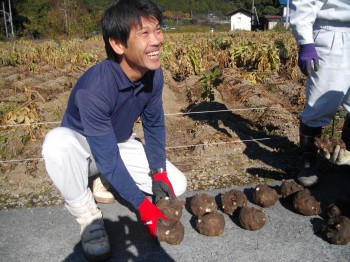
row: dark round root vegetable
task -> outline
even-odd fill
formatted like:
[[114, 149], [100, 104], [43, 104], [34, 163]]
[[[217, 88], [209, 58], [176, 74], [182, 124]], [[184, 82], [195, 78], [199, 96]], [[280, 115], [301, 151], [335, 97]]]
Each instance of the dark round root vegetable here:
[[221, 198], [222, 208], [224, 212], [225, 213], [231, 216], [234, 214], [237, 209], [243, 207], [247, 206], [247, 197], [242, 191], [234, 189], [231, 190], [221, 195]]
[[350, 200], [341, 199], [337, 199], [327, 207], [327, 217], [329, 218], [333, 218], [337, 217], [341, 215], [346, 216], [349, 218], [350, 218]]
[[181, 243], [184, 238], [184, 227], [180, 221], [177, 222], [171, 225], [167, 225], [160, 221], [157, 225], [157, 236], [159, 241], [165, 242], [172, 245], [177, 245]]
[[283, 180], [281, 186], [281, 194], [282, 198], [288, 198], [294, 194], [295, 193], [299, 191], [304, 189], [304, 187], [303, 186], [296, 183], [297, 182], [291, 181]]
[[323, 135], [320, 137], [316, 137], [315, 140], [315, 146], [320, 150], [324, 152], [328, 152], [328, 153], [332, 154], [336, 145], [339, 145], [341, 149], [346, 149], [346, 146], [344, 142], [340, 137], [336, 137], [327, 135]]
[[198, 217], [195, 223], [196, 230], [200, 233], [207, 236], [217, 236], [221, 235], [224, 231], [225, 225], [225, 220], [223, 215], [217, 212], [211, 212], [213, 213], [208, 213], [202, 216], [203, 217]]
[[266, 221], [266, 217], [264, 212], [262, 209], [258, 209], [253, 207], [242, 207], [239, 214], [239, 219], [241, 226], [245, 229], [253, 231], [257, 230], [261, 228], [265, 225]]
[[318, 215], [322, 212], [321, 211], [320, 202], [317, 201], [314, 196], [311, 195], [309, 190], [307, 189], [303, 189], [305, 190], [298, 191], [294, 197], [293, 204], [294, 209], [300, 214], [307, 216]]
[[178, 200], [178, 199], [172, 202], [171, 203], [168, 197], [166, 197], [159, 200], [156, 205], [157, 205], [160, 210], [168, 219], [168, 224], [173, 224], [180, 220], [182, 215], [182, 210], [185, 204], [185, 200]]
[[256, 186], [254, 191], [253, 192], [253, 199], [256, 204], [261, 206], [264, 207], [269, 207], [275, 205], [279, 198], [279, 196], [276, 190], [272, 188], [265, 184], [260, 184]]
[[327, 224], [327, 225], [322, 228], [322, 232], [330, 243], [340, 245], [344, 245], [350, 242], [350, 219], [347, 217], [343, 216], [339, 216], [334, 218], [328, 219]]
[[204, 214], [213, 212], [217, 210], [217, 205], [215, 199], [215, 197], [204, 193], [197, 193], [192, 199], [190, 203], [190, 205], [191, 211], [193, 215], [198, 217], [202, 217]]

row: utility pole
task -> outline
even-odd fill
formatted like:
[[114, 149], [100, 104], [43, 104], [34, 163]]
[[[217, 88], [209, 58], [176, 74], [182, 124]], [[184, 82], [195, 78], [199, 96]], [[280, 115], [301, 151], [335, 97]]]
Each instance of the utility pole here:
[[10, 24], [11, 34], [12, 38], [14, 36], [14, 32], [13, 25], [12, 16], [11, 5], [10, 0], [8, 0], [8, 6], [9, 12], [6, 12], [5, 9], [5, 2], [6, 1], [2, 0], [2, 10], [0, 10], [3, 14], [4, 21], [6, 34], [6, 37], [9, 37], [7, 25], [8, 22]]
[[287, 0], [286, 13], [286, 18], [285, 29], [287, 30], [289, 26], [289, 8], [290, 10], [289, 5], [289, 0]]
[[5, 29], [6, 33], [6, 37], [8, 37], [7, 23], [6, 16], [7, 13], [3, 10], [5, 10], [4, 5], [4, 1], [2, 1], [2, 7], [3, 11], [2, 9], [4, 20]]
[[258, 26], [260, 24], [259, 21], [259, 20], [257, 12], [255, 5], [254, 0], [252, 2], [252, 10], [251, 10], [254, 15], [255, 15]]
[[10, 21], [11, 33], [12, 38], [14, 35], [13, 23], [12, 18], [12, 12], [10, 0], [8, 2], [9, 10], [10, 18], [9, 16]]

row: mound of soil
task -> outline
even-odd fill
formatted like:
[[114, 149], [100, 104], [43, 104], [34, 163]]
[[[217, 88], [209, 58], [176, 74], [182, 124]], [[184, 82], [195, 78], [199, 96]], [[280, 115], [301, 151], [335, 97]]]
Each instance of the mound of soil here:
[[157, 228], [157, 236], [159, 241], [169, 243], [167, 244], [175, 245], [179, 245], [182, 241], [184, 238], [184, 227], [182, 223], [178, 221], [170, 225], [163, 224], [162, 222], [159, 222]]
[[301, 185], [300, 185], [293, 181], [283, 180], [281, 186], [280, 191], [282, 198], [286, 199], [287, 200], [292, 200], [296, 192], [303, 190], [305, 188]]
[[313, 197], [308, 189], [304, 189], [302, 190], [297, 192], [294, 198], [293, 202], [293, 206], [298, 213], [306, 216], [319, 215], [322, 211], [320, 206], [320, 202], [316, 200], [314, 196]]
[[222, 214], [215, 211], [215, 212], [205, 214], [204, 216], [200, 217], [197, 218], [195, 222], [195, 227], [198, 232], [204, 235], [209, 236], [217, 236], [221, 235], [224, 231], [225, 227], [225, 220], [223, 215]]
[[241, 226], [245, 229], [253, 231], [258, 230], [264, 226], [266, 222], [266, 217], [264, 212], [263, 209], [258, 209], [254, 207], [242, 207], [239, 214], [239, 219]]
[[253, 200], [256, 204], [261, 206], [264, 207], [269, 207], [275, 205], [275, 204], [279, 199], [279, 195], [276, 190], [272, 188], [265, 184], [260, 184], [256, 186], [254, 191], [253, 192]]
[[239, 212], [239, 208], [241, 208], [247, 206], [247, 197], [242, 191], [235, 189], [233, 189], [225, 193], [221, 194], [221, 198], [222, 208], [224, 212], [225, 213], [231, 216], [232, 216], [236, 213]]
[[348, 199], [337, 199], [329, 205], [328, 206], [326, 212], [328, 218], [334, 218], [342, 215], [350, 218], [350, 200]]
[[190, 206], [191, 211], [193, 215], [197, 217], [201, 217], [205, 215], [207, 213], [211, 213], [216, 211], [217, 210], [217, 206], [214, 195], [213, 197], [205, 193], [198, 193], [191, 199]]
[[320, 137], [316, 137], [315, 140], [315, 144], [318, 149], [324, 152], [327, 152], [331, 154], [333, 153], [335, 146], [339, 145], [341, 149], [346, 149], [346, 146], [344, 141], [339, 137], [331, 136], [327, 135], [323, 135]]
[[344, 245], [350, 242], [350, 220], [348, 217], [344, 216], [339, 216], [337, 217], [328, 219], [327, 224], [322, 228], [322, 232], [330, 243], [340, 245]]
[[168, 197], [159, 200], [156, 204], [161, 212], [168, 218], [168, 223], [173, 224], [181, 220], [182, 215], [182, 211], [185, 204], [185, 200], [181, 200], [177, 199], [172, 202], [170, 201]]

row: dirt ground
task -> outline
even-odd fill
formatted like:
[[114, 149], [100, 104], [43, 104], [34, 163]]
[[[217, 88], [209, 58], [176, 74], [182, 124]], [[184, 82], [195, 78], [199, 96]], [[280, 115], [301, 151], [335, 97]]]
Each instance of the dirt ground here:
[[[198, 76], [190, 76], [180, 83], [174, 80], [170, 71], [165, 69], [164, 104], [167, 128], [167, 154], [170, 161], [186, 174], [188, 181], [188, 190], [223, 188], [240, 185], [292, 178], [297, 171], [298, 156], [297, 151], [299, 122], [298, 115], [302, 109], [304, 100], [304, 80], [291, 80], [279, 75], [266, 75], [263, 82], [254, 84], [245, 79], [240, 69], [230, 68], [221, 71], [220, 83], [215, 91], [215, 100], [211, 103], [201, 101], [201, 84]], [[15, 105], [27, 103], [30, 98], [37, 110], [41, 124], [32, 127], [32, 136], [27, 126], [0, 126], [1, 136], [7, 138], [1, 143], [2, 156], [0, 164], [0, 209], [63, 204], [59, 193], [52, 184], [45, 170], [44, 163], [41, 158], [41, 147], [44, 136], [48, 131], [58, 125], [65, 109], [69, 94], [78, 77], [84, 72], [86, 68], [73, 68], [69, 64], [62, 68], [42, 67], [36, 73], [23, 71], [13, 67], [0, 67], [0, 107], [3, 112]], [[135, 123], [135, 132], [142, 139], [141, 123]], [[99, 55], [103, 56], [102, 47]]]

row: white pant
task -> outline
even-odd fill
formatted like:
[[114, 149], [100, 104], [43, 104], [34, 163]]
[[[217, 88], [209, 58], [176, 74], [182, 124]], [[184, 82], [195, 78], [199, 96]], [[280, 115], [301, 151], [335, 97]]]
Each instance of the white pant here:
[[[68, 128], [63, 127], [59, 127], [50, 131], [46, 136], [43, 144], [42, 153], [44, 159], [47, 172], [67, 203], [72, 205], [85, 197], [88, 184], [88, 177], [99, 173], [86, 138], [78, 133]], [[132, 136], [130, 139], [122, 143], [118, 143], [119, 151], [125, 165], [136, 184], [142, 191], [152, 195], [152, 181], [149, 175], [149, 166], [143, 144]], [[166, 161], [168, 177], [173, 187], [175, 193], [178, 197], [186, 191], [187, 181], [183, 173], [168, 161]]]
[[350, 113], [350, 28], [340, 28], [332, 27], [331, 22], [326, 26], [320, 25], [314, 32], [316, 50], [320, 60], [320, 67], [318, 72], [313, 72], [310, 78], [307, 79], [306, 86], [306, 104], [304, 109], [300, 116], [303, 123], [309, 126], [314, 127], [326, 126], [331, 122], [340, 105], [343, 105], [347, 112]]

